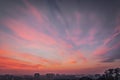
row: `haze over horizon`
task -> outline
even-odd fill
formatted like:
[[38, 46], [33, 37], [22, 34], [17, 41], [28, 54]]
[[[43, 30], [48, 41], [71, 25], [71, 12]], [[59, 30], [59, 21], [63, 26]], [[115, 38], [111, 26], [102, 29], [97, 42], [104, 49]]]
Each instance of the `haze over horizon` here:
[[75, 74], [79, 73], [83, 74], [96, 73], [103, 73], [105, 69], [112, 68], [120, 67], [120, 10], [120, 0], [63, 0], [0, 0], [0, 74], [10, 73], [11, 74], [31, 74], [37, 72], [42, 74], [51, 72], [56, 73]]

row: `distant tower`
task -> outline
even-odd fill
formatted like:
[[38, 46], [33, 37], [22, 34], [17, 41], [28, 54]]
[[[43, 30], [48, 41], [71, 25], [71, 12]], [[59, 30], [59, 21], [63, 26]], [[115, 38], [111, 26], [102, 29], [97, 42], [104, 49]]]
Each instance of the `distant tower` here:
[[34, 80], [40, 80], [40, 74], [39, 73], [35, 73], [34, 76]]

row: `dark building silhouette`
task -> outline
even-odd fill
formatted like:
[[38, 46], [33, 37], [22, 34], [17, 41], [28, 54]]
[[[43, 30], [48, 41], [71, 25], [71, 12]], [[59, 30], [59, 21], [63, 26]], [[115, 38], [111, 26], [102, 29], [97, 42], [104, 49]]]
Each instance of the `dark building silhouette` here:
[[40, 78], [40, 74], [39, 73], [35, 73], [34, 76], [34, 80], [42, 80]]
[[35, 73], [34, 76], [26, 75], [22, 76], [18, 76], [6, 74], [4, 75], [0, 75], [0, 80], [120, 80], [120, 68], [114, 68], [116, 69], [111, 69], [105, 70], [105, 73], [101, 75], [100, 74], [90, 75], [78, 75], [80, 76], [76, 75], [63, 75], [61, 74], [57, 75], [59, 74], [56, 75], [52, 73], [48, 73], [45, 75], [40, 75], [39, 73]]
[[53, 80], [55, 76], [55, 74], [51, 73], [50, 73], [46, 74], [46, 76], [47, 80]]

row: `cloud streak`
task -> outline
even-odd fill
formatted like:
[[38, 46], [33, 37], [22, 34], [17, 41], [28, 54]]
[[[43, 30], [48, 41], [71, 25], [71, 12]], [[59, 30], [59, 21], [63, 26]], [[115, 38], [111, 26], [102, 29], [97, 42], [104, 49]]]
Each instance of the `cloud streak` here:
[[[20, 69], [26, 70], [24, 69], [30, 70], [35, 73], [36, 69], [39, 71], [43, 71], [66, 72], [74, 72], [96, 68], [95, 69], [101, 70], [101, 68], [97, 68], [97, 64], [101, 64], [101, 67], [103, 67], [110, 63], [114, 66], [118, 64], [117, 60], [119, 60], [120, 40], [120, 32], [119, 15], [117, 15], [119, 11], [118, 5], [116, 1], [112, 4], [107, 2], [107, 4], [100, 1], [99, 2], [95, 1], [96, 2], [76, 1], [78, 0], [72, 1], [57, 1], [53, 0], [53, 1], [44, 0], [36, 1], [30, 1], [26, 0], [17, 2], [19, 1], [12, 2], [8, 1], [8, 5], [4, 5], [0, 3], [0, 8], [1, 12], [0, 17], [0, 62], [0, 69], [4, 72], [6, 72], [5, 69], [10, 70], [8, 71], [15, 70], [22, 70]], [[114, 9], [114, 13], [110, 11], [112, 10], [110, 9]], [[84, 71], [82, 72], [86, 72], [88, 71]], [[3, 3], [5, 3], [4, 0]], [[104, 5], [102, 6], [99, 5]]]

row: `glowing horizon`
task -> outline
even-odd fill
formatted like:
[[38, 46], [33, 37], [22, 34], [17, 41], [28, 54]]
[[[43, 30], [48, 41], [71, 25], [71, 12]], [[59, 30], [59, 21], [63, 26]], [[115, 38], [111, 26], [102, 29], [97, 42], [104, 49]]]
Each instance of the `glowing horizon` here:
[[[67, 73], [71, 74], [82, 73], [99, 73], [103, 72], [106, 68], [120, 67], [119, 63], [120, 61], [120, 24], [120, 10], [118, 5], [116, 5], [118, 2], [113, 3], [113, 7], [110, 3], [107, 6], [103, 5], [105, 9], [103, 9], [99, 2], [93, 2], [79, 1], [75, 0], [67, 1], [69, 0], [63, 1], [59, 1], [55, 0], [51, 1], [47, 0], [34, 1], [24, 0], [14, 1], [13, 2], [9, 1], [5, 2], [1, 0], [0, 17], [0, 74], [8, 73], [19, 74], [30, 74], [34, 72], [46, 73], [50, 72], [59, 73]], [[109, 13], [111, 8], [115, 8], [113, 13]]]

